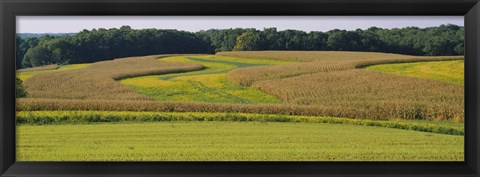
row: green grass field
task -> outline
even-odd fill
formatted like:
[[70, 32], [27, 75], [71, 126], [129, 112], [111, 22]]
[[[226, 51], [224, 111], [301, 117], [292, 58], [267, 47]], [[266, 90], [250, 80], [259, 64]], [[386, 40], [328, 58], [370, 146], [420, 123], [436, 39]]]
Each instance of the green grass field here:
[[42, 126], [22, 125], [18, 126], [17, 143], [17, 161], [24, 161], [164, 161], [304, 161], [329, 161], [333, 160], [342, 161], [382, 161], [386, 160], [401, 161], [419, 160], [424, 161], [463, 161], [463, 136], [445, 135], [387, 128], [347, 125], [312, 123], [235, 122], [176, 122], [136, 123], [103, 123], [83, 125], [46, 125]]
[[375, 65], [366, 67], [366, 69], [371, 70], [389, 73], [410, 76], [425, 78], [444, 81], [452, 83], [460, 84], [464, 84], [464, 60], [457, 60], [455, 61], [426, 62], [400, 63], [402, 64], [389, 64]]
[[296, 63], [283, 61], [262, 59], [248, 59], [232, 57], [207, 55], [203, 56], [180, 56], [161, 58], [162, 61], [179, 62], [192, 62], [202, 64], [208, 68], [200, 71], [160, 75], [138, 77], [121, 80], [119, 83], [130, 86], [140, 93], [161, 101], [186, 101], [209, 102], [238, 103], [280, 103], [281, 100], [271, 95], [265, 93], [254, 87], [243, 87], [228, 81], [226, 73], [231, 70], [237, 68], [259, 66], [281, 64]]

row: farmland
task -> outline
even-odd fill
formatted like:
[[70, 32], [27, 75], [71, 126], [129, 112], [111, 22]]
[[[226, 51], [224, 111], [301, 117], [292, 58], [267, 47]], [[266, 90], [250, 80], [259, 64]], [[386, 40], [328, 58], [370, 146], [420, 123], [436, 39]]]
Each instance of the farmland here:
[[252, 87], [242, 87], [228, 81], [226, 73], [232, 69], [249, 67], [289, 63], [293, 63], [274, 60], [245, 59], [230, 57], [204, 56], [195, 56], [193, 57], [181, 56], [171, 57], [162, 58], [161, 61], [192, 63], [201, 64], [207, 68], [200, 71], [184, 73], [169, 74], [153, 76], [138, 77], [121, 80], [120, 83], [133, 87], [137, 92], [162, 101], [189, 101], [212, 102], [239, 103], [277, 103], [282, 101], [275, 97], [264, 93]]
[[[286, 65], [281, 65], [258, 68], [248, 68], [236, 69], [229, 73], [229, 77], [232, 81], [245, 86], [250, 86], [255, 82], [263, 80], [278, 79], [322, 72], [346, 70], [350, 70], [366, 66], [384, 64], [400, 63], [426, 61], [437, 61], [462, 60], [464, 56], [439, 56], [435, 57], [417, 56], [368, 52], [342, 52], [322, 51], [306, 52], [292, 51], [291, 53], [284, 51], [262, 51], [257, 53], [259, 57], [284, 61], [301, 61], [305, 63]], [[253, 57], [251, 52], [221, 52], [216, 55], [227, 56], [235, 56], [248, 58]]]
[[17, 70], [17, 77], [22, 80], [25, 80], [33, 76], [41, 73], [50, 72], [55, 72], [67, 70], [78, 69], [86, 67], [91, 64], [73, 64], [69, 65], [65, 65], [61, 66], [57, 65], [50, 65], [42, 66], [38, 67], [28, 68]]
[[[409, 63], [395, 64], [375, 65], [366, 67], [366, 69], [370, 70], [396, 74], [416, 77], [427, 78], [454, 83], [462, 85], [464, 84], [464, 60], [458, 60], [456, 61], [432, 62], [421, 62]], [[450, 72], [444, 72], [448, 70]]]
[[109, 111], [26, 111], [17, 113], [17, 123], [23, 125], [39, 125], [62, 124], [83, 124], [107, 122], [143, 122], [176, 121], [224, 121], [255, 122], [295, 122], [318, 123], [356, 125], [382, 127], [401, 129], [452, 135], [464, 135], [463, 124], [455, 123], [447, 121], [407, 121], [400, 119], [384, 120], [350, 119], [330, 117], [306, 116], [295, 116], [271, 114], [226, 113], [212, 113], [186, 112], [182, 113], [178, 112], [145, 112], [117, 111], [113, 112]]
[[[403, 55], [356, 52], [307, 52], [303, 53], [295, 52], [289, 53], [269, 51], [265, 52], [259, 52], [259, 56], [272, 59], [291, 61], [303, 61], [296, 59], [305, 55], [309, 62], [297, 64], [272, 66], [261, 68], [241, 68], [229, 72], [229, 78], [234, 82], [241, 85], [257, 87], [266, 92], [274, 95], [289, 103], [300, 105], [317, 105], [341, 108], [341, 110], [356, 110], [357, 114], [346, 117], [359, 117], [363, 114], [378, 118], [387, 117], [394, 117], [408, 119], [425, 119], [429, 120], [444, 119], [463, 122], [463, 85], [446, 83], [426, 78], [416, 78], [373, 72], [362, 68], [366, 66], [381, 64], [436, 61], [460, 60], [464, 57], [453, 56], [431, 57], [422, 57]], [[251, 52], [223, 52], [218, 55], [244, 57], [251, 57]], [[333, 62], [329, 57], [336, 58]]]
[[[446, 83], [414, 78], [408, 78], [392, 75], [387, 75], [369, 71], [357, 70], [347, 70], [345, 71], [323, 72], [282, 79], [269, 80], [258, 82], [254, 85], [277, 96], [290, 103], [304, 105], [317, 105], [357, 109], [359, 114], [365, 113], [373, 118], [375, 117], [379, 118], [388, 116], [409, 119], [428, 119], [426, 120], [444, 119], [462, 121], [463, 117], [463, 87]], [[337, 85], [337, 87], [319, 87], [322, 85]], [[370, 111], [364, 112], [360, 110], [369, 109]], [[373, 106], [374, 110], [370, 110]]]
[[71, 125], [19, 126], [17, 160], [24, 161], [68, 161], [77, 160], [108, 161], [228, 161], [236, 160], [249, 161], [315, 161], [319, 160], [326, 161], [336, 160], [341, 161], [356, 161], [360, 160], [373, 161], [393, 160], [398, 161], [407, 160], [444, 161], [463, 161], [463, 136], [455, 136], [394, 129], [388, 128], [347, 125], [304, 123], [240, 122], [189, 122], [175, 121], [173, 122], [138, 123], [107, 123]]
[[189, 71], [202, 69], [203, 65], [193, 64], [182, 64], [170, 62], [162, 62], [154, 59], [161, 56], [148, 56], [144, 57], [134, 57], [109, 61], [98, 62], [87, 67], [57, 72], [48, 72], [35, 75], [24, 81], [25, 87], [28, 91], [29, 97], [38, 98], [82, 99], [105, 99], [128, 100], [148, 100], [149, 98], [137, 93], [131, 88], [118, 84], [115, 80], [136, 76]]
[[71, 65], [24, 69], [17, 71], [28, 93], [27, 98], [17, 98], [17, 122], [19, 126], [18, 159], [28, 161], [51, 160], [112, 160], [117, 161], [140, 160], [329, 160], [463, 160], [463, 127], [464, 115], [463, 56], [446, 56], [434, 57], [366, 52], [351, 52], [259, 51], [255, 52], [220, 52], [215, 55], [157, 55], [125, 58], [86, 64]]

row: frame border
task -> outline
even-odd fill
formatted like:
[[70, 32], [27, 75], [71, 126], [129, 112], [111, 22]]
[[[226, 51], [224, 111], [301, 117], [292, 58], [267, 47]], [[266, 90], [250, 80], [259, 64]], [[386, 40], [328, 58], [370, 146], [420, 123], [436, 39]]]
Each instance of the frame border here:
[[[147, 176], [270, 176], [421, 176], [477, 177], [480, 173], [479, 114], [479, 101], [480, 51], [480, 4], [478, 0], [325, 0], [242, 0], [208, 0], [204, 1], [188, 0], [102, 0], [98, 1], [92, 0], [0, 0], [0, 86], [0, 171], [1, 176], [20, 176], [24, 177], [35, 176], [135, 176], [139, 177]], [[140, 15], [144, 16], [157, 15], [314, 15], [463, 15], [465, 19], [465, 155], [465, 162], [15, 162], [15, 81], [14, 77], [15, 73], [15, 41], [16, 21], [15, 17], [21, 15]]]

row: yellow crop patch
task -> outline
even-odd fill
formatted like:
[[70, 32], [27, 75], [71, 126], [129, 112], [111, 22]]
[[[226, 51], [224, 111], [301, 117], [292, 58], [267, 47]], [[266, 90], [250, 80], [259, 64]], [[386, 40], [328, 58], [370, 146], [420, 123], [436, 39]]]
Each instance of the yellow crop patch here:
[[225, 82], [228, 82], [226, 76], [227, 75], [223, 73], [221, 74], [208, 74], [202, 75], [188, 76], [184, 76], [176, 78], [173, 80], [190, 81], [198, 82], [208, 87], [214, 87], [219, 88], [225, 85]]
[[176, 85], [179, 85], [172, 81], [162, 80], [160, 79], [156, 76], [147, 76], [145, 77], [138, 77], [129, 79], [121, 80], [120, 83], [123, 84], [132, 86], [143, 87], [168, 87]]
[[422, 78], [426, 78], [443, 81], [451, 83], [464, 84], [464, 60], [457, 60], [455, 61], [450, 61], [428, 62], [402, 63], [398, 64], [391, 64], [375, 65], [367, 67], [366, 69], [371, 70], [401, 75], [418, 77]]

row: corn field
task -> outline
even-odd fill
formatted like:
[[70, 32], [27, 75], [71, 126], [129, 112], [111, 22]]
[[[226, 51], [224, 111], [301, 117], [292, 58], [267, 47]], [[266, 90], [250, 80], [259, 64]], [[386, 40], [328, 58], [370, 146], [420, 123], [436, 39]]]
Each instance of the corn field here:
[[282, 99], [286, 103], [298, 105], [317, 105], [340, 108], [341, 111], [354, 109], [358, 111], [353, 117], [367, 117], [371, 115], [376, 117], [391, 116], [406, 119], [451, 120], [462, 122], [464, 118], [464, 86], [434, 80], [375, 72], [361, 69], [366, 66], [380, 64], [413, 62], [434, 61], [461, 60], [463, 56], [424, 57], [403, 55], [357, 52], [301, 52], [265, 51], [263, 52], [223, 52], [218, 55], [242, 57], [252, 57], [305, 62], [298, 64], [257, 67], [236, 69], [229, 72], [229, 79], [238, 84], [245, 86], [253, 86]]
[[34, 76], [24, 81], [25, 87], [28, 93], [28, 97], [33, 98], [49, 98], [72, 99], [104, 99], [127, 100], [150, 100], [149, 97], [136, 93], [132, 88], [122, 85], [115, 81], [120, 79], [139, 76], [190, 71], [204, 69], [203, 65], [191, 63], [185, 63], [165, 62], [157, 60], [158, 56], [148, 56], [144, 57], [135, 57], [125, 58], [108, 61], [97, 62], [85, 68], [65, 71], [42, 73]]
[[253, 87], [282, 99], [284, 103], [266, 104], [244, 104], [168, 101], [155, 101], [150, 97], [138, 93], [131, 87], [120, 84], [117, 80], [132, 77], [194, 71], [204, 69], [205, 65], [189, 62], [176, 62], [156, 60], [167, 55], [132, 57], [94, 63], [83, 68], [37, 74], [24, 81], [28, 94], [27, 98], [17, 99], [17, 111], [59, 110], [128, 111], [191, 112], [251, 113], [266, 114], [343, 117], [382, 120], [393, 118], [435, 120], [450, 120], [463, 123], [464, 115], [464, 86], [427, 79], [383, 73], [361, 69], [366, 66], [379, 64], [428, 61], [461, 60], [463, 56], [421, 57], [404, 55], [362, 52], [343, 52], [261, 51], [259, 52], [221, 52], [216, 55], [240, 57], [271, 59], [301, 62], [275, 65], [238, 68], [228, 72], [229, 80], [244, 87]]
[[52, 64], [50, 65], [40, 66], [36, 67], [26, 68], [16, 70], [16, 72], [20, 73], [25, 72], [39, 71], [46, 70], [58, 69], [60, 66], [56, 64]]
[[[342, 52], [320, 51], [290, 51], [291, 53], [283, 51], [261, 51], [256, 58], [262, 58], [283, 60], [290, 61], [300, 61], [306, 63], [258, 67], [244, 68], [233, 70], [229, 73], [229, 79], [238, 84], [245, 86], [251, 86], [255, 81], [274, 79], [278, 79], [297, 76], [305, 74], [354, 69], [371, 65], [397, 63], [432, 61], [462, 60], [464, 56], [437, 56], [433, 57], [390, 54], [363, 52]], [[229, 56], [244, 57], [246, 58], [255, 57], [253, 54], [258, 52], [220, 52], [216, 55]], [[302, 57], [307, 58], [302, 60]]]
[[345, 61], [349, 61], [375, 59], [380, 59], [403, 58], [407, 58], [412, 57], [408, 55], [372, 52], [360, 52], [338, 51], [234, 51], [230, 52], [219, 52], [215, 55], [236, 57], [245, 58], [272, 59], [288, 61], [305, 62], [314, 62], [319, 61], [324, 62]]
[[[458, 106], [444, 105], [438, 104], [429, 106], [428, 109], [424, 109], [425, 106], [393, 102], [377, 102], [366, 107], [330, 106], [317, 105], [281, 104], [241, 104], [219, 103], [191, 102], [169, 102], [147, 101], [115, 100], [79, 100], [57, 99], [44, 99], [22, 98], [17, 100], [17, 111], [39, 111], [43, 110], [58, 111], [65, 111], [69, 110], [76, 111], [138, 111], [142, 112], [146, 111], [163, 112], [210, 112], [233, 113], [251, 113], [266, 114], [289, 115], [320, 116], [343, 117], [364, 119], [385, 120], [392, 118], [439, 120], [449, 119], [450, 120], [463, 121], [463, 109], [460, 111]], [[421, 115], [421, 117], [415, 117], [415, 115]], [[454, 117], [461, 117], [456, 119]]]

